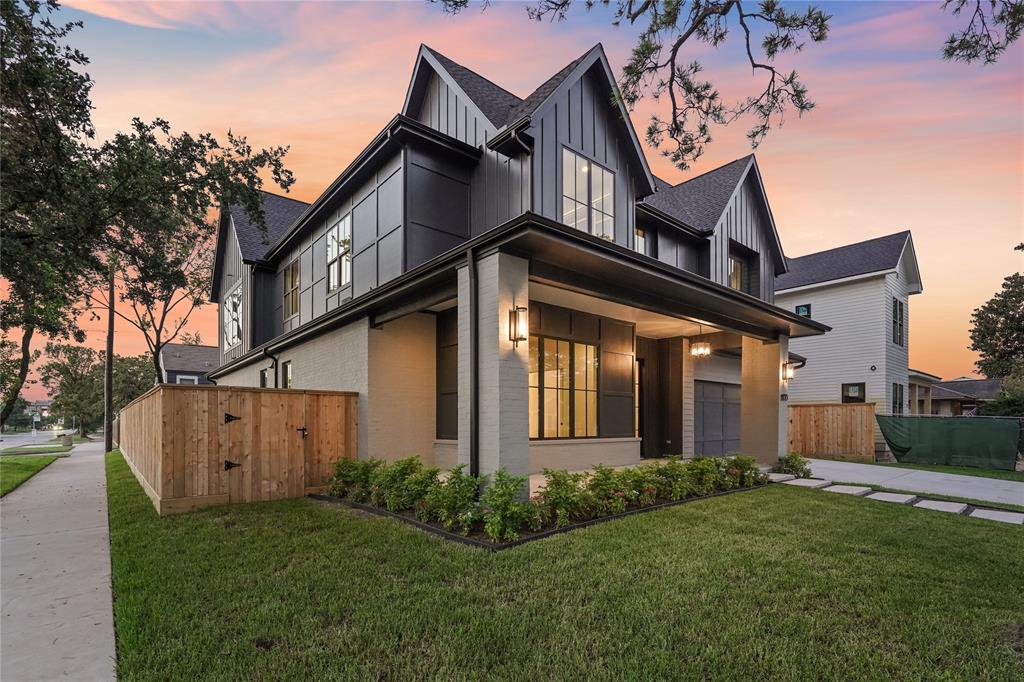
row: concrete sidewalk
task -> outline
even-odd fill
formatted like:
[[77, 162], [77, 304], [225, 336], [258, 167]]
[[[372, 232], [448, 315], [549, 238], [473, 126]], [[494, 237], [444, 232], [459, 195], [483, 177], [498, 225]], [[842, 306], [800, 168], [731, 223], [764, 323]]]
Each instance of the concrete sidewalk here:
[[1020, 482], [884, 466], [846, 462], [810, 459], [813, 476], [833, 481], [871, 485], [925, 494], [946, 495], [990, 502], [995, 505], [1002, 504], [1024, 505], [1024, 483]]
[[115, 679], [115, 658], [105, 472], [102, 442], [77, 445], [69, 457], [59, 459], [0, 500], [0, 592], [2, 596], [2, 619], [0, 623], [0, 679], [13, 682], [65, 679], [94, 681]]

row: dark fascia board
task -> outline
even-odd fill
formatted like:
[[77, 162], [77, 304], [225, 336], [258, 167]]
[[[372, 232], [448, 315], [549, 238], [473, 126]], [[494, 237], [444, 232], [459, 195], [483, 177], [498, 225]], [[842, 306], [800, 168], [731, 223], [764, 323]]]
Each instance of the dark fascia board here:
[[[781, 266], [781, 272], [777, 267], [775, 276], [789, 271], [788, 264], [777, 228], [764, 186], [762, 177], [756, 159], [755, 155], [751, 160], [750, 164], [745, 174], [746, 177], [752, 170], [755, 174], [760, 197], [765, 207], [774, 238], [773, 244], [777, 252], [777, 256], [778, 262]], [[744, 176], [740, 184], [745, 180]]]
[[402, 114], [398, 114], [388, 124], [308, 208], [303, 212], [285, 235], [266, 255], [265, 262], [272, 261], [291, 245], [296, 236], [308, 225], [321, 217], [332, 201], [371, 171], [382, 161], [382, 156], [395, 151], [402, 145], [412, 142], [419, 142], [444, 152], [453, 154], [475, 164], [482, 154], [481, 150], [435, 130]]
[[219, 295], [218, 286], [221, 273], [222, 267], [226, 222], [230, 222], [230, 215], [222, 201], [219, 209], [218, 228], [215, 246], [215, 257], [210, 287], [210, 302], [215, 303], [219, 302]]
[[665, 277], [692, 288], [701, 288], [708, 294], [740, 306], [751, 306], [788, 324], [804, 328], [811, 334], [820, 334], [832, 330], [828, 325], [792, 313], [749, 295], [718, 284], [698, 275], [670, 266], [621, 246], [579, 231], [531, 212], [527, 212], [444, 253], [362, 296], [355, 298], [330, 312], [257, 347], [240, 357], [210, 372], [209, 376], [214, 378], [234, 369], [242, 367], [263, 356], [264, 350], [275, 351], [370, 314], [374, 307], [412, 295], [426, 287], [441, 284], [454, 275], [454, 267], [465, 261], [467, 250], [476, 252], [508, 246], [533, 234], [556, 238], [570, 248], [584, 248]]
[[690, 236], [702, 239], [706, 239], [710, 236], [711, 232], [698, 229], [655, 207], [638, 201], [635, 205], [635, 211], [643, 213], [665, 225], [675, 228]]

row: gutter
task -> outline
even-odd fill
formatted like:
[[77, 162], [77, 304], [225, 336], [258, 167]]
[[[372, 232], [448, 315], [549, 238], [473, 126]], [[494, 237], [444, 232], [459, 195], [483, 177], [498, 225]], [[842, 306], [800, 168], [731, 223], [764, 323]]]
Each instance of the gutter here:
[[479, 476], [479, 373], [478, 369], [479, 341], [477, 265], [474, 251], [471, 246], [466, 252], [470, 292], [469, 303], [470, 335], [470, 426], [470, 476]]
[[278, 356], [274, 355], [270, 352], [270, 347], [263, 347], [263, 356], [268, 358], [272, 361], [273, 365], [274, 377], [274, 388], [279, 388], [278, 371], [278, 363], [279, 361]]

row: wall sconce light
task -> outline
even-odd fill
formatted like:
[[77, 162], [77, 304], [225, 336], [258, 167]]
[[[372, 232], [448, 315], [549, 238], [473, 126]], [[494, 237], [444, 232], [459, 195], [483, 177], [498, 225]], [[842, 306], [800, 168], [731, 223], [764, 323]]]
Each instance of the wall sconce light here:
[[785, 381], [791, 380], [795, 377], [796, 365], [797, 363], [790, 362], [786, 362], [783, 366], [783, 377]]
[[[711, 353], [711, 344], [706, 341], [700, 341], [691, 343], [690, 351], [692, 356], [699, 359], [704, 359], [710, 357]], [[701, 335], [703, 334], [702, 325], [699, 325], [699, 331]]]
[[515, 347], [517, 347], [519, 342], [527, 340], [529, 331], [528, 308], [521, 306], [513, 305], [509, 312], [509, 337]]

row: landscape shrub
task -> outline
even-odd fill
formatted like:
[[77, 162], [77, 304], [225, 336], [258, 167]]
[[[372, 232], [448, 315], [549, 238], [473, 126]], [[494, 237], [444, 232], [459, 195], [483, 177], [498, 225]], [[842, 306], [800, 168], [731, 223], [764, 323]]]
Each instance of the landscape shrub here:
[[476, 521], [481, 517], [477, 496], [482, 479], [462, 472], [466, 465], [458, 465], [449, 471], [447, 478], [435, 482], [420, 504], [416, 514], [421, 520], [438, 522], [447, 530], [467, 535]]
[[677, 456], [668, 457], [667, 462], [652, 466], [654, 482], [657, 487], [657, 498], [675, 501], [681, 500], [694, 493], [695, 489], [690, 472], [686, 464]]
[[773, 469], [774, 472], [792, 475], [801, 478], [809, 478], [812, 474], [809, 461], [798, 453], [790, 453], [780, 457]]
[[541, 506], [544, 519], [558, 527], [563, 527], [574, 521], [581, 520], [590, 514], [592, 505], [592, 497], [581, 487], [586, 475], [582, 473], [573, 473], [563, 470], [543, 469], [546, 481], [535, 501]]
[[432, 484], [436, 482], [439, 470], [434, 467], [424, 469], [418, 457], [412, 456], [376, 468], [371, 475], [370, 501], [375, 505], [383, 507], [392, 512], [404, 511], [412, 508], [425, 497]]
[[660, 479], [657, 472], [657, 465], [644, 465], [628, 468], [617, 471], [619, 483], [626, 495], [628, 501], [639, 506], [649, 506], [655, 503], [659, 497], [659, 484]]
[[623, 512], [630, 501], [630, 493], [623, 484], [623, 478], [622, 474], [605, 465], [597, 465], [593, 469], [586, 483], [586, 489], [593, 495], [595, 503], [594, 516], [605, 516]]
[[691, 480], [694, 492], [698, 496], [702, 496], [710, 494], [716, 490], [720, 473], [717, 461], [713, 458], [698, 458], [689, 461], [686, 466]]
[[357, 459], [341, 459], [336, 462], [334, 475], [328, 484], [330, 494], [339, 497], [347, 498], [355, 502], [362, 503], [370, 501], [370, 496], [373, 473], [384, 463], [380, 460], [374, 459], [363, 460]]
[[718, 461], [720, 476], [717, 486], [719, 490], [726, 490], [744, 487], [750, 487], [764, 482], [767, 478], [760, 471], [757, 461], [748, 456], [738, 455], [734, 457], [723, 459]]
[[500, 468], [495, 474], [490, 484], [484, 489], [480, 500], [483, 507], [484, 530], [493, 542], [512, 541], [518, 538], [519, 531], [525, 526], [538, 531], [542, 525], [542, 515], [540, 506], [534, 501], [520, 502], [520, 494], [529, 477], [524, 476], [514, 476]]

